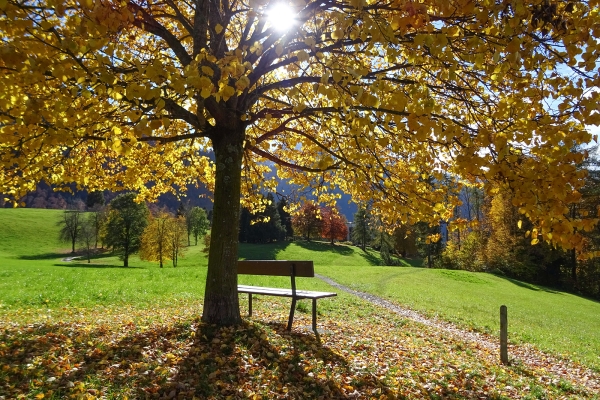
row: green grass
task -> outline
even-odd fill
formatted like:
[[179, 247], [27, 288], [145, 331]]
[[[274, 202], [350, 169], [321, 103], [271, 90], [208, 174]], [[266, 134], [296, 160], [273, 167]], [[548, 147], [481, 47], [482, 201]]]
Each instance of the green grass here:
[[68, 306], [85, 307], [96, 305], [131, 304], [142, 307], [154, 304], [168, 303], [181, 299], [201, 299], [204, 293], [207, 259], [201, 251], [202, 245], [189, 247], [187, 256], [181, 259], [177, 268], [172, 268], [169, 260], [161, 270], [156, 263], [141, 261], [136, 255], [130, 258], [130, 268], [123, 268], [121, 260], [109, 253], [99, 254], [89, 264], [83, 259], [66, 262], [61, 260], [71, 255], [69, 244], [58, 242], [58, 229], [56, 222], [60, 219], [62, 211], [37, 209], [0, 209], [0, 256], [0, 309], [11, 310], [22, 308], [55, 308]]
[[479, 331], [495, 334], [499, 333], [499, 307], [506, 304], [508, 311], [509, 339], [514, 342], [532, 343], [543, 349], [580, 361], [600, 371], [600, 303], [571, 294], [484, 273], [435, 269], [382, 267], [360, 268], [353, 266], [330, 266], [324, 273], [340, 283], [361, 291], [372, 293], [419, 311], [427, 315], [439, 317]]
[[[542, 349], [580, 361], [600, 371], [600, 303], [566, 293], [486, 274], [410, 267], [379, 267], [380, 259], [376, 251], [363, 252], [360, 248], [316, 242], [295, 242], [240, 246], [240, 257], [250, 259], [306, 259], [315, 261], [316, 271], [350, 287], [378, 295], [431, 316], [455, 322], [465, 327], [495, 334], [499, 328], [499, 306], [505, 304], [508, 308], [510, 341], [531, 343]], [[121, 268], [122, 263], [117, 257], [105, 254], [98, 256], [89, 265], [86, 261], [63, 262], [62, 258], [69, 255], [68, 243], [58, 243], [56, 222], [60, 217], [60, 211], [28, 209], [0, 209], [0, 312], [9, 315], [24, 310], [125, 305], [129, 307], [144, 308], [202, 300], [204, 289], [207, 259], [201, 251], [201, 246], [192, 246], [177, 268], [167, 265], [161, 270], [156, 263], [141, 262], [135, 255], [130, 261], [131, 268]], [[289, 285], [287, 278], [242, 276], [241, 283], [271, 286]], [[319, 280], [310, 278], [298, 280], [298, 288], [330, 291], [331, 287]], [[336, 306], [336, 302], [323, 302], [323, 311]]]

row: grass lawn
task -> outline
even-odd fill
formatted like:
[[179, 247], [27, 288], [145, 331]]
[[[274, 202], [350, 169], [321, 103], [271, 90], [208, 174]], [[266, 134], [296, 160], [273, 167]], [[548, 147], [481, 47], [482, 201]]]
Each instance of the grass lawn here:
[[[497, 357], [414, 322], [404, 320], [346, 293], [319, 302], [319, 327], [323, 329], [321, 343], [306, 329], [310, 324], [310, 304], [301, 302], [292, 334], [284, 331], [289, 300], [258, 297], [255, 301], [255, 316], [236, 329], [209, 327], [200, 322], [207, 261], [199, 246], [191, 246], [177, 268], [130, 259], [131, 268], [123, 268], [119, 259], [109, 254], [100, 254], [89, 264], [84, 260], [60, 261], [69, 254], [68, 244], [56, 241], [60, 211], [25, 209], [0, 209], [0, 324], [0, 394], [13, 398], [63, 398], [69, 396], [115, 398], [174, 397], [185, 398], [253, 398], [341, 398], [347, 396], [417, 398], [596, 398], [573, 382], [552, 376], [545, 370], [498, 366]], [[527, 342], [599, 369], [599, 303], [560, 292], [484, 274], [406, 267], [379, 267], [379, 254], [352, 247], [302, 241], [264, 245], [240, 245], [240, 257], [250, 259], [307, 259], [315, 262], [317, 272], [358, 290], [370, 292], [425, 313], [482, 331], [497, 332], [499, 305], [508, 305], [510, 339]], [[261, 285], [290, 285], [287, 278], [242, 276], [240, 282]], [[298, 288], [331, 291], [331, 287], [318, 279], [307, 278], [298, 280]], [[246, 301], [240, 301], [243, 315], [246, 311]]]
[[340, 283], [361, 291], [375, 294], [428, 315], [451, 321], [476, 330], [494, 334], [499, 333], [499, 307], [506, 304], [508, 310], [509, 340], [519, 343], [531, 343], [542, 349], [580, 361], [600, 371], [600, 303], [579, 296], [484, 273], [434, 269], [385, 267], [363, 268], [351, 266], [330, 266], [323, 272]]
[[202, 245], [189, 247], [186, 257], [181, 259], [176, 269], [168, 261], [162, 270], [154, 263], [142, 261], [135, 255], [130, 258], [130, 268], [123, 268], [121, 260], [107, 252], [96, 256], [89, 264], [83, 259], [66, 262], [61, 260], [70, 255], [69, 243], [58, 242], [58, 229], [56, 222], [60, 219], [62, 211], [31, 209], [0, 209], [0, 256], [0, 308], [5, 310], [44, 307], [58, 308], [66, 306], [87, 307], [96, 305], [131, 304], [142, 308], [154, 304], [166, 304], [181, 299], [201, 299], [204, 293], [207, 259], [201, 251]]

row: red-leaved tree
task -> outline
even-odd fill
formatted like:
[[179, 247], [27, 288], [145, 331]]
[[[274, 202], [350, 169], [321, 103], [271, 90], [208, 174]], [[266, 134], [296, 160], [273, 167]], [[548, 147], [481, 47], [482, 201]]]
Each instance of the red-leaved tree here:
[[317, 236], [321, 233], [322, 219], [319, 207], [315, 204], [311, 202], [306, 202], [301, 208], [297, 214], [292, 219], [292, 224], [295, 234], [303, 236], [306, 240], [310, 240], [312, 234], [313, 236]]
[[348, 233], [348, 229], [345, 218], [336, 207], [325, 207], [321, 209], [322, 220], [321, 233], [322, 237], [329, 239], [332, 245], [334, 244], [334, 240], [346, 240]]

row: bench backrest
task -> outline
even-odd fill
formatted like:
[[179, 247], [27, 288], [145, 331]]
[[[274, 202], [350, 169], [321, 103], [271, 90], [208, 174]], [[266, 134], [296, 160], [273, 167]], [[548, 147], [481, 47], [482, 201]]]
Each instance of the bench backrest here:
[[237, 274], [258, 275], [283, 276], [314, 277], [314, 268], [313, 261], [297, 261], [275, 260], [238, 260]]

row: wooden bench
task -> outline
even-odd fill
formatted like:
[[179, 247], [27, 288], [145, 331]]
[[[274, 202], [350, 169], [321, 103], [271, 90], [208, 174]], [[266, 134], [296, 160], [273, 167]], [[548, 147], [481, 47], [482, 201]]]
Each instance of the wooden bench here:
[[238, 293], [247, 293], [249, 297], [249, 315], [252, 316], [252, 294], [266, 295], [292, 298], [287, 330], [291, 330], [297, 300], [304, 299], [312, 299], [312, 329], [318, 335], [316, 324], [317, 312], [317, 300], [321, 298], [332, 297], [337, 296], [337, 293], [300, 290], [297, 291], [295, 277], [315, 277], [313, 261], [250, 260], [242, 260], [238, 262], [237, 273], [249, 275], [288, 276], [291, 278], [291, 289], [254, 286], [242, 285], [238, 285]]

